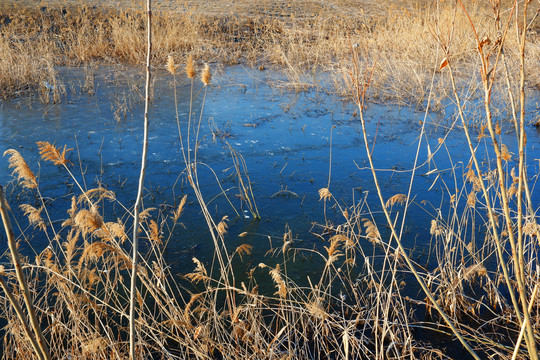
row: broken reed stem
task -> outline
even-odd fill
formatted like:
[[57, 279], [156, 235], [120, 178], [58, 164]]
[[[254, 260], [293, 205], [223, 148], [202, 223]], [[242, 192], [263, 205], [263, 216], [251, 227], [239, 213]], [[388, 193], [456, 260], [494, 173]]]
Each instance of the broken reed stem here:
[[141, 167], [137, 197], [134, 207], [133, 245], [133, 252], [132, 269], [130, 291], [129, 333], [130, 353], [130, 359], [135, 360], [135, 310], [136, 288], [138, 253], [138, 240], [139, 218], [139, 209], [141, 205], [147, 161], [148, 136], [149, 120], [148, 114], [149, 110], [150, 84], [151, 73], [150, 69], [152, 44], [151, 29], [151, 0], [147, 0], [147, 47], [146, 70], [145, 99], [144, 126], [143, 149], [142, 154]]
[[42, 359], [50, 360], [50, 355], [48, 347], [39, 325], [34, 309], [27, 283], [23, 272], [12, 226], [7, 210], [7, 204], [4, 195], [3, 187], [0, 185], [0, 210], [5, 230], [12, 259], [16, 272], [17, 279], [21, 288], [26, 307], [30, 318], [30, 322], [38, 340], [39, 354]]
[[207, 84], [204, 84], [204, 91], [199, 118], [195, 135], [194, 152], [194, 160], [193, 158], [194, 167], [195, 171], [194, 172], [198, 182], [197, 164], [197, 160], [199, 141], [199, 136], [202, 120], [207, 92], [208, 87]]
[[13, 306], [16, 312], [19, 319], [20, 320], [36, 354], [39, 359], [45, 359], [42, 353], [38, 343], [28, 324], [28, 323], [17, 300], [13, 295], [11, 291], [6, 283], [0, 275], [0, 285], [3, 289], [7, 296], [10, 302]]

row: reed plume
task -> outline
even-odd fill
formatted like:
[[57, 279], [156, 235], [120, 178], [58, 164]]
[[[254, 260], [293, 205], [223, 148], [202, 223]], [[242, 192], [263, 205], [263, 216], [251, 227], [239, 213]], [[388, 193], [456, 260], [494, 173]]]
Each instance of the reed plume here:
[[186, 73], [188, 77], [188, 78], [193, 79], [196, 75], [196, 69], [194, 60], [192, 55], [190, 54], [188, 57], [186, 64]]
[[248, 244], [242, 244], [236, 248], [236, 251], [241, 258], [242, 260], [242, 255], [251, 255], [253, 246]]
[[184, 195], [180, 202], [180, 203], [173, 215], [173, 219], [175, 223], [177, 222], [181, 215], [185, 205], [187, 199], [187, 195]]
[[72, 227], [68, 234], [66, 240], [63, 244], [66, 254], [66, 263], [70, 265], [76, 250], [76, 244], [79, 238], [80, 233], [81, 232]]
[[82, 270], [82, 264], [86, 262], [93, 261], [103, 260], [106, 253], [113, 256], [113, 258], [120, 267], [122, 269], [130, 269], [132, 265], [131, 259], [121, 250], [112, 245], [99, 241], [97, 241], [90, 244], [87, 243], [80, 257], [78, 267]]
[[156, 209], [157, 208], [150, 207], [140, 212], [139, 217], [140, 221], [144, 221], [150, 217], [150, 212]]
[[324, 199], [325, 201], [330, 198], [331, 198], [332, 195], [328, 188], [324, 187], [326, 188], [321, 188], [318, 192], [318, 193], [320, 197], [319, 201]]
[[347, 238], [341, 235], [335, 235], [337, 236], [333, 236], [330, 240], [330, 246], [328, 247], [325, 246], [326, 252], [327, 250], [328, 256], [327, 265], [331, 264], [339, 258], [342, 254], [340, 250], [338, 248], [339, 244]]
[[374, 244], [380, 243], [381, 239], [380, 238], [380, 234], [376, 225], [371, 220], [367, 219], [362, 219], [366, 232], [366, 237], [367, 235], [368, 240]]
[[507, 162], [511, 160], [512, 156], [512, 153], [510, 152], [505, 144], [502, 144], [501, 147], [501, 158], [505, 161]]
[[100, 186], [93, 189], [88, 190], [83, 193], [78, 197], [77, 202], [80, 203], [86, 200], [91, 207], [93, 205], [92, 200], [95, 202], [99, 202], [102, 200], [107, 199], [112, 201], [116, 199], [114, 192], [110, 191]]
[[96, 231], [96, 235], [101, 238], [118, 239], [120, 243], [124, 243], [127, 239], [127, 235], [125, 232], [125, 225], [118, 220], [118, 222], [108, 222], [104, 223], [102, 227]]
[[90, 244], [86, 246], [81, 256], [80, 261], [82, 263], [89, 260], [92, 261], [96, 261], [102, 258], [105, 253], [108, 249], [108, 247], [105, 243], [97, 241]]
[[201, 80], [205, 86], [206, 86], [210, 85], [211, 79], [211, 74], [210, 69], [208, 64], [205, 64], [201, 74]]
[[194, 257], [193, 256], [192, 260], [196, 265], [196, 267], [193, 272], [185, 275], [189, 280], [195, 283], [197, 283], [201, 281], [206, 281], [208, 280], [208, 276], [207, 271], [204, 265], [201, 261]]
[[74, 219], [75, 224], [78, 226], [84, 236], [92, 233], [97, 230], [101, 228], [103, 224], [103, 221], [100, 215], [98, 214], [95, 208], [91, 210], [82, 209], [78, 212]]
[[269, 273], [271, 276], [278, 290], [275, 294], [280, 296], [282, 298], [286, 298], [288, 291], [287, 287], [282, 277], [280, 270], [280, 264], [277, 264], [275, 268], [273, 269], [270, 268]]
[[78, 209], [77, 206], [77, 198], [74, 196], [72, 196], [71, 206], [69, 210], [67, 212], [70, 217], [71, 218], [73, 219], [77, 213]]
[[540, 225], [533, 221], [529, 222], [527, 222], [523, 227], [523, 233], [526, 235], [534, 237], [540, 237]]
[[175, 63], [173, 58], [170, 54], [167, 58], [167, 62], [166, 67], [167, 71], [172, 75], [176, 75], [176, 71], [179, 65], [175, 65]]
[[46, 227], [46, 225], [44, 221], [41, 216], [41, 212], [42, 212], [44, 208], [43, 206], [38, 209], [28, 204], [23, 204], [19, 206], [20, 208], [24, 213], [24, 215], [28, 217], [29, 221], [29, 223], [35, 227], [45, 231]]
[[476, 203], [476, 196], [475, 192], [470, 192], [468, 196], [467, 197], [467, 205], [474, 208], [474, 207]]
[[43, 160], [50, 161], [54, 163], [52, 164], [58, 165], [62, 165], [66, 166], [70, 162], [66, 158], [66, 154], [73, 149], [66, 149], [66, 144], [61, 152], [56, 146], [45, 141], [39, 141], [35, 143], [38, 145], [40, 154]]
[[220, 221], [216, 227], [217, 232], [221, 235], [224, 235], [227, 231], [228, 226], [226, 222], [228, 220], [228, 216], [224, 216], [221, 221]]
[[9, 168], [14, 168], [13, 175], [16, 175], [19, 181], [22, 185], [28, 189], [32, 189], [37, 188], [37, 183], [36, 178], [26, 162], [19, 152], [13, 149], [10, 149], [4, 152], [3, 156], [9, 155]]
[[150, 239], [158, 245], [162, 245], [161, 232], [161, 230], [159, 228], [157, 223], [153, 220], [151, 220], [149, 225], [150, 235]]
[[388, 199], [385, 205], [386, 208], [394, 206], [396, 204], [405, 204], [407, 200], [407, 196], [403, 194], [396, 194]]

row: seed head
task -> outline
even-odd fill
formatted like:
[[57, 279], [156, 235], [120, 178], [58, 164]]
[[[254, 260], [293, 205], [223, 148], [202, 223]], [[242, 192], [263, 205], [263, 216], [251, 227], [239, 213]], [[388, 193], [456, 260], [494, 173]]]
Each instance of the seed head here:
[[170, 55], [169, 54], [167, 61], [166, 68], [169, 72], [170, 74], [175, 75], [178, 67], [178, 65], [175, 65], [173, 57]]
[[14, 168], [13, 174], [16, 175], [23, 186], [29, 189], [37, 188], [37, 183], [36, 178], [26, 162], [19, 152], [13, 149], [8, 149], [10, 150], [5, 151], [3, 155], [6, 156], [6, 155], [10, 156], [9, 161], [9, 168]]
[[320, 197], [319, 201], [324, 199], [325, 201], [330, 198], [331, 198], [332, 195], [328, 188], [320, 188], [318, 192]]
[[37, 141], [36, 143], [38, 146], [42, 159], [48, 161], [52, 161], [54, 165], [59, 165], [57, 166], [63, 165], [65, 166], [71, 162], [65, 158], [67, 153], [73, 149], [66, 149], [65, 145], [61, 153], [59, 147], [58, 149], [55, 145], [48, 142]]
[[201, 80], [205, 86], [208, 86], [210, 84], [211, 80], [211, 76], [210, 69], [207, 63], [205, 65], [201, 74]]
[[186, 73], [188, 77], [188, 78], [192, 79], [195, 77], [196, 73], [195, 63], [194, 62], [193, 57], [194, 56], [190, 55], [189, 56], [186, 63]]

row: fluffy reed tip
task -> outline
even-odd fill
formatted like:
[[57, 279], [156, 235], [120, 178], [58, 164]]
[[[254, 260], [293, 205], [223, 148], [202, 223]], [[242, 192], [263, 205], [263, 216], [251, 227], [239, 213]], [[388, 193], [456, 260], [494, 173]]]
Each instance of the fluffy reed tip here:
[[205, 65], [201, 74], [201, 79], [204, 85], [207, 86], [210, 84], [211, 80], [211, 74], [210, 69], [208, 64], [205, 64]]
[[330, 198], [331, 198], [332, 195], [328, 188], [321, 188], [318, 192], [320, 197], [319, 201], [324, 199], [325, 201]]
[[38, 141], [37, 143], [39, 150], [42, 159], [48, 161], [52, 161], [54, 165], [59, 165], [57, 166], [63, 165], [65, 166], [70, 163], [68, 159], [67, 161], [66, 154], [73, 149], [66, 149], [65, 145], [62, 151], [54, 145], [47, 142]]
[[19, 180], [23, 186], [29, 189], [37, 188], [37, 182], [35, 176], [26, 162], [19, 152], [13, 149], [9, 149], [3, 153], [4, 156], [9, 155], [9, 168], [14, 168], [13, 174], [16, 175]]
[[196, 72], [195, 63], [192, 55], [189, 55], [189, 56], [186, 63], [186, 73], [188, 77], [188, 78], [192, 79], [196, 76]]
[[178, 67], [178, 65], [175, 65], [173, 57], [170, 55], [169, 54], [167, 61], [166, 67], [167, 71], [169, 71], [170, 74], [175, 75]]

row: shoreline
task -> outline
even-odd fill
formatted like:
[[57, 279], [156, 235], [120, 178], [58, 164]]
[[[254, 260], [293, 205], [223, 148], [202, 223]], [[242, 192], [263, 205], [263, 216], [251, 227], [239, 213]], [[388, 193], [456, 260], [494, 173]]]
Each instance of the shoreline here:
[[[421, 106], [427, 98], [427, 91], [433, 82], [432, 93], [438, 104], [447, 96], [450, 86], [447, 74], [439, 68], [444, 56], [433, 35], [437, 23], [441, 32], [453, 33], [450, 53], [454, 62], [454, 73], [461, 89], [472, 88], [480, 80], [478, 55], [467, 18], [450, 5], [442, 5], [438, 10], [427, 1], [402, 0], [392, 2], [384, 8], [373, 1], [356, 2], [349, 0], [290, 2], [266, 0], [254, 3], [244, 0], [228, 2], [194, 0], [174, 3], [165, 0], [156, 3], [153, 19], [154, 27], [153, 64], [164, 64], [171, 55], [177, 64], [183, 64], [190, 54], [199, 64], [208, 63], [227, 65], [243, 64], [256, 68], [273, 68], [284, 72], [289, 78], [290, 86], [302, 91], [307, 75], [324, 72], [335, 78], [332, 91], [343, 96], [351, 96], [347, 77], [351, 70], [351, 52], [356, 52], [362, 65], [377, 64], [370, 89], [370, 97], [404, 105]], [[3, 0], [0, 12], [0, 49], [4, 55], [0, 60], [0, 98], [10, 98], [23, 91], [39, 91], [41, 84], [55, 82], [55, 66], [79, 66], [95, 64], [144, 64], [145, 40], [144, 10], [135, 1], [122, 0], [96, 6], [87, 0], [43, 1], [39, 2]], [[528, 32], [526, 64], [528, 88], [540, 89], [540, 22], [537, 18]], [[488, 39], [496, 39], [500, 32], [490, 18], [490, 10], [473, 3], [470, 7], [470, 15]], [[510, 73], [520, 67], [515, 37], [509, 36], [504, 50]], [[507, 87], [501, 80], [496, 86]], [[537, 9], [531, 9], [531, 19]]]

